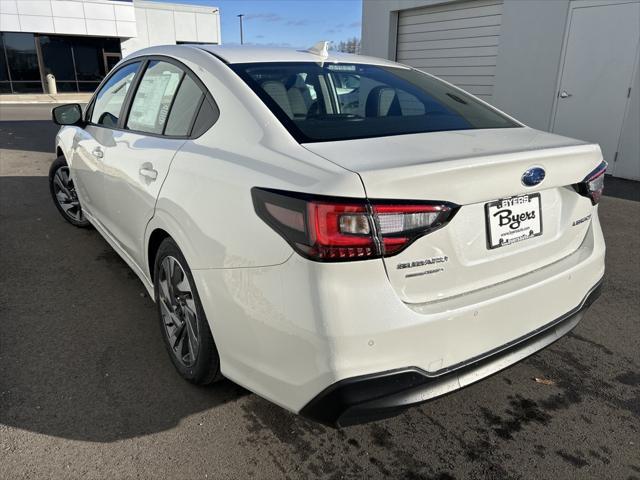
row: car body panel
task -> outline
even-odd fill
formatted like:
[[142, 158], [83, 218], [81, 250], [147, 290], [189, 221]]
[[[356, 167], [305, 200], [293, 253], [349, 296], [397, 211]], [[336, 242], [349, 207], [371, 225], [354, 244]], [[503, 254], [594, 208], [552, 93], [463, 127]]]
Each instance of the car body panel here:
[[[292, 249], [282, 238], [256, 216], [249, 188], [256, 186], [283, 187], [309, 191], [329, 192], [337, 196], [364, 197], [364, 191], [357, 175], [326, 162], [318, 164], [318, 158], [306, 151], [299, 152], [297, 158], [308, 156], [312, 160], [308, 163], [262, 145], [240, 151], [228, 140], [230, 133], [225, 127], [218, 129], [214, 126], [208, 137], [184, 146], [177, 154], [158, 200], [155, 216], [166, 216], [182, 223], [188, 220], [189, 242], [193, 255], [184, 254], [191, 262], [191, 269], [214, 268], [259, 267], [282, 263], [291, 255]], [[214, 192], [226, 201], [218, 201], [212, 196], [206, 201], [194, 192]], [[180, 197], [180, 204], [174, 201]]]

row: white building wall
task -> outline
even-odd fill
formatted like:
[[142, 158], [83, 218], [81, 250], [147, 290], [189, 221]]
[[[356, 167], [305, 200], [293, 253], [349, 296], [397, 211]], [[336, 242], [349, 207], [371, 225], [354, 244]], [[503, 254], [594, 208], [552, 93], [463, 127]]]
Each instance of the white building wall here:
[[177, 4], [136, 1], [132, 2], [108, 0], [0, 0], [0, 31], [71, 35], [84, 35], [110, 37], [118, 37], [122, 39], [121, 45], [123, 57], [136, 50], [150, 46], [182, 42], [221, 43], [219, 10], [215, 7], [202, 7]]
[[559, 72], [563, 41], [569, 6], [569, 0], [529, 0], [514, 2], [508, 0], [504, 3], [501, 38], [498, 54], [494, 95], [492, 103], [497, 107], [516, 116], [522, 122], [532, 127], [544, 130], [550, 130], [555, 96], [555, 91]]
[[129, 37], [137, 35], [134, 7], [133, 3], [104, 0], [0, 0], [0, 31], [11, 32], [44, 33], [72, 35], [86, 35], [116, 37]]
[[137, 50], [151, 46], [166, 44], [175, 44], [179, 42], [221, 43], [219, 10], [215, 7], [201, 7], [182, 5], [136, 1], [134, 5], [137, 29], [137, 36], [121, 41], [122, 54], [125, 56]]

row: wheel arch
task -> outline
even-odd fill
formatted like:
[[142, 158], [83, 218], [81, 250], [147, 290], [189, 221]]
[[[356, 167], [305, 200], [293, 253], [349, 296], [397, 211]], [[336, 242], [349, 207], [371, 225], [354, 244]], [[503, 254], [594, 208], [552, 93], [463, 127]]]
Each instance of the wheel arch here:
[[151, 281], [154, 282], [155, 269], [155, 260], [157, 252], [162, 242], [167, 238], [172, 238], [170, 234], [161, 228], [155, 228], [151, 233], [148, 240], [147, 245], [147, 265]]
[[163, 240], [170, 238], [176, 243], [187, 261], [188, 265], [192, 269], [197, 267], [195, 251], [190, 241], [181, 225], [166, 212], [157, 210], [154, 216], [149, 222], [146, 229], [145, 238], [145, 245], [146, 259], [145, 266], [147, 270], [148, 277], [152, 285], [154, 281], [154, 270], [156, 253]]

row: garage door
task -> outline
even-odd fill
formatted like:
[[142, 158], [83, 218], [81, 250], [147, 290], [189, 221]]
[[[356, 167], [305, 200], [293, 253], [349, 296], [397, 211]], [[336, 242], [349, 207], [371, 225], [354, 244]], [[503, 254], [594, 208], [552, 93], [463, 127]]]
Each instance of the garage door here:
[[497, 53], [500, 37], [502, 9], [502, 1], [492, 0], [475, 0], [464, 2], [456, 2], [438, 6], [400, 11], [398, 19], [398, 32], [396, 57], [398, 62], [406, 64], [440, 77], [474, 94], [487, 101], [491, 101], [494, 84]]

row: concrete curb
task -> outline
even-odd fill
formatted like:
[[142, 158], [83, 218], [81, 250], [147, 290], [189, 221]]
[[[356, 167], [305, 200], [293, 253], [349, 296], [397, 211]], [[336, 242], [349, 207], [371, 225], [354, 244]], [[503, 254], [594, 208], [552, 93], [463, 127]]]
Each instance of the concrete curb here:
[[76, 103], [87, 103], [91, 97], [92, 94], [60, 94], [56, 95], [42, 94], [4, 94], [0, 96], [0, 105], [8, 104], [53, 104]]

